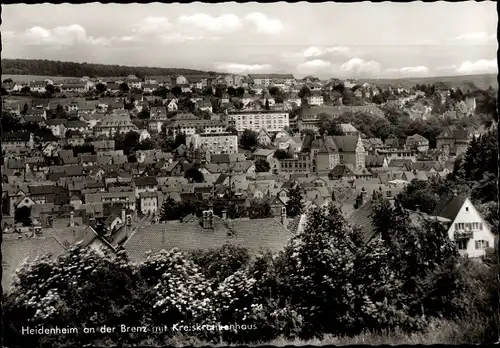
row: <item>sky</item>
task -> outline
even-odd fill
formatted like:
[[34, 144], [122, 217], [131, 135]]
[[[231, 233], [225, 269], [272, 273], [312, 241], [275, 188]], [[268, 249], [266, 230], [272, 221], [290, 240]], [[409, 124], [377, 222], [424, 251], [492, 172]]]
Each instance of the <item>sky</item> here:
[[248, 3], [240, 4], [232, 2], [213, 4], [202, 3], [178, 4], [66, 4], [2, 5], [2, 58], [44, 59], [93, 63], [195, 69], [234, 73], [291, 73], [298, 77], [312, 75], [322, 78], [397, 78], [497, 73], [497, 14], [494, 1], [476, 2], [468, 2], [354, 3]]

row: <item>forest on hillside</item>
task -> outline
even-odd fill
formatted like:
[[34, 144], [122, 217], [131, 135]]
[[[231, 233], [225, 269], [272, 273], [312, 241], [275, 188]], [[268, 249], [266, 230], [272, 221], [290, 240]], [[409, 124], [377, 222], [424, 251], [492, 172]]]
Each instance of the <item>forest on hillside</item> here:
[[80, 77], [86, 76], [91, 77], [109, 77], [135, 75], [140, 78], [147, 76], [174, 75], [216, 75], [216, 72], [209, 72], [196, 70], [176, 68], [138, 67], [134, 67], [115, 65], [93, 64], [86, 63], [66, 62], [47, 60], [17, 59], [1, 59], [2, 70], [2, 74], [27, 75], [67, 76]]

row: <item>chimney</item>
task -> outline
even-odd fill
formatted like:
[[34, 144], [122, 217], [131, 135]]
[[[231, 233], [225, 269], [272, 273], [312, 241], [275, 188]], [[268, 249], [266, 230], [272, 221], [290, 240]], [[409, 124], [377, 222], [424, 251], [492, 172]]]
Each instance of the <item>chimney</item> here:
[[202, 216], [202, 227], [205, 229], [210, 229], [211, 227], [211, 216], [210, 218], [211, 211], [203, 211]]
[[360, 194], [360, 206], [363, 206], [366, 202], [366, 197], [367, 193], [364, 187], [363, 187]]
[[72, 212], [74, 211], [70, 212], [70, 227], [74, 227], [75, 225], [74, 216], [74, 212]]
[[287, 220], [287, 216], [286, 207], [282, 207], [281, 210], [281, 223], [286, 229], [287, 227], [288, 222]]
[[214, 217], [213, 212], [212, 210], [208, 210], [208, 225], [209, 227], [207, 228], [213, 229], [214, 227], [214, 222], [213, 224]]
[[125, 209], [122, 209], [121, 212], [121, 216], [122, 224], [125, 224], [126, 222], [126, 218]]

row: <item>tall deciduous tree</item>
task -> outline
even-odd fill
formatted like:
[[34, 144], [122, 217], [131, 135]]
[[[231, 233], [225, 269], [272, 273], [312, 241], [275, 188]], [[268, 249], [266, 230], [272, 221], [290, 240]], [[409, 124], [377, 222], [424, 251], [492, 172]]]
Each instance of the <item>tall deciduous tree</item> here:
[[119, 85], [120, 92], [121, 91], [123, 93], [128, 93], [130, 89], [130, 88], [127, 83], [124, 82]]
[[268, 172], [270, 169], [270, 163], [263, 159], [259, 159], [255, 161], [255, 167], [256, 172]]
[[24, 226], [28, 226], [31, 225], [31, 211], [30, 207], [24, 206], [16, 209], [14, 218], [16, 222], [21, 222]]
[[204, 182], [204, 177], [202, 172], [201, 172], [196, 168], [192, 167], [186, 171], [185, 176], [187, 179], [193, 182], [200, 183]]
[[304, 208], [304, 204], [303, 189], [298, 185], [296, 185], [288, 190], [288, 200], [286, 204], [287, 216], [294, 217], [298, 215], [302, 214]]
[[309, 212], [305, 231], [295, 236], [285, 250], [282, 274], [286, 276], [289, 285], [287, 289], [292, 306], [297, 309], [298, 313], [303, 317], [304, 324], [300, 336], [304, 338], [321, 337], [325, 334], [336, 334], [340, 332], [348, 332], [356, 322], [355, 303], [355, 285], [353, 284], [356, 248], [351, 239], [353, 232], [347, 225], [340, 212], [331, 204], [328, 208], [316, 208]]
[[271, 209], [271, 207], [268, 201], [258, 202], [260, 201], [252, 201], [250, 205], [249, 214], [249, 218], [251, 219], [255, 219], [268, 218], [273, 216]]
[[413, 179], [410, 184], [406, 186], [402, 192], [398, 196], [398, 198], [404, 208], [412, 210], [419, 210], [425, 213], [430, 214], [433, 212], [439, 200], [439, 195], [435, 192], [431, 190], [431, 184], [427, 181]]
[[257, 134], [256, 132], [249, 129], [245, 129], [240, 138], [240, 145], [243, 149], [252, 150], [256, 147], [258, 142], [257, 139]]
[[174, 144], [174, 148], [176, 148], [180, 146], [181, 145], [186, 145], [186, 135], [184, 133], [178, 132], [178, 133], [175, 137]]

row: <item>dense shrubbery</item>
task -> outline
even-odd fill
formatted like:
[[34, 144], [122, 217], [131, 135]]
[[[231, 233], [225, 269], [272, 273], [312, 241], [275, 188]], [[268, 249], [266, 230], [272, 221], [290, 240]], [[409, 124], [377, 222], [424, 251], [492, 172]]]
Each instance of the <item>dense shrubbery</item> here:
[[[356, 228], [349, 226], [335, 207], [317, 208], [311, 211], [304, 232], [295, 236], [286, 248], [279, 254], [266, 253], [250, 260], [247, 250], [231, 246], [188, 254], [178, 250], [164, 251], [139, 264], [130, 263], [122, 251], [114, 257], [76, 247], [56, 260], [45, 259], [23, 268], [12, 293], [8, 295], [4, 304], [5, 339], [8, 346], [45, 345], [52, 347], [103, 343], [164, 343], [177, 338], [187, 342], [194, 337], [205, 342], [248, 343], [273, 340], [278, 337], [293, 338], [320, 338], [326, 335], [351, 336], [370, 331], [402, 330], [408, 332], [424, 329], [437, 319], [477, 317], [484, 326], [469, 334], [482, 343], [492, 339], [498, 319], [494, 314], [498, 299], [495, 275], [499, 266], [494, 258], [488, 257], [489, 267], [459, 259], [455, 248], [440, 225], [432, 221], [422, 221], [422, 227], [413, 223], [399, 203], [393, 206], [382, 200], [376, 200], [374, 218], [378, 230], [384, 237], [364, 245]], [[172, 330], [159, 334], [144, 334], [29, 336], [19, 334], [22, 326], [35, 326], [42, 323], [46, 327], [119, 326], [147, 326], [181, 324], [215, 324], [248, 326], [238, 331], [203, 331], [185, 332], [180, 339]]]

